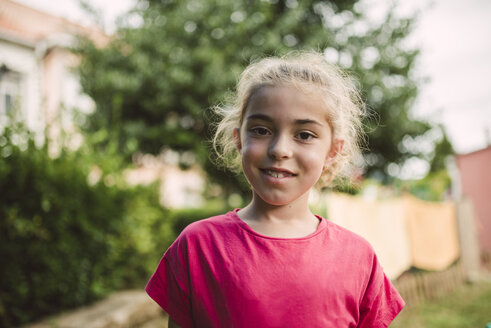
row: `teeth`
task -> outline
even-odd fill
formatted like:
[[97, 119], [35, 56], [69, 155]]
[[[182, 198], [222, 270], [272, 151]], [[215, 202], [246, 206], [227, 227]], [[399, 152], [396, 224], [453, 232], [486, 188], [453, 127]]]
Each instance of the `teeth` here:
[[273, 177], [278, 178], [283, 178], [289, 176], [291, 176], [292, 175], [287, 173], [274, 171], [270, 170], [266, 170], [267, 174]]

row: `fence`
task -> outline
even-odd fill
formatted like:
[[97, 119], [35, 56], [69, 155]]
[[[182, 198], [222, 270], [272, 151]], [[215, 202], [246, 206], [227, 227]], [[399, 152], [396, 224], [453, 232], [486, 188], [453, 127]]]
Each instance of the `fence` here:
[[[477, 242], [477, 233], [472, 204], [466, 199], [450, 202], [425, 202], [409, 196], [383, 200], [371, 200], [339, 194], [328, 194], [326, 200], [328, 215], [332, 221], [366, 238], [374, 248], [387, 276], [395, 282], [396, 287], [410, 307], [425, 300], [430, 300], [447, 295], [464, 282], [478, 279], [480, 270], [479, 249]], [[419, 273], [407, 272], [411, 267], [427, 270]]]
[[413, 306], [422, 302], [442, 297], [450, 293], [463, 283], [466, 279], [466, 275], [465, 270], [461, 262], [458, 262], [445, 271], [417, 273], [409, 273], [401, 276], [394, 284], [396, 288], [403, 298], [408, 306]]
[[350, 196], [342, 194], [330, 193], [326, 198], [328, 217], [331, 221], [340, 225], [362, 236], [373, 246], [385, 273], [390, 279], [394, 280], [412, 267], [430, 271], [440, 271], [446, 269], [459, 258], [460, 252], [455, 202], [428, 202], [417, 199], [409, 195], [381, 200], [372, 200], [357, 196]]

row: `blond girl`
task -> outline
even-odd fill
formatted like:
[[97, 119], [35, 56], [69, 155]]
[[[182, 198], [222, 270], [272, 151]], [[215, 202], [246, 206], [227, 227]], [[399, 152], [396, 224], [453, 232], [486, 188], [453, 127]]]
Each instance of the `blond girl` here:
[[320, 53], [311, 52], [290, 55], [282, 58], [266, 58], [252, 64], [243, 72], [237, 85], [235, 101], [216, 109], [222, 117], [213, 143], [223, 164], [245, 175], [252, 189], [252, 200], [246, 207], [190, 224], [166, 252], [146, 287], [146, 291], [169, 315], [169, 327], [387, 327], [404, 306], [404, 302], [384, 273], [371, 246], [362, 238], [311, 212], [308, 205], [309, 193], [312, 188], [326, 185], [350, 172], [349, 167], [359, 152], [357, 140], [361, 124], [362, 105], [353, 82], [337, 68], [327, 63]]

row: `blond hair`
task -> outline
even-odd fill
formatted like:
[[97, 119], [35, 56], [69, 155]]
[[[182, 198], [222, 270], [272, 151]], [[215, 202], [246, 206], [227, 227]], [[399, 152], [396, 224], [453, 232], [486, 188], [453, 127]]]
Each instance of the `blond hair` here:
[[237, 85], [236, 92], [230, 96], [231, 100], [213, 109], [222, 118], [218, 124], [213, 141], [213, 147], [217, 155], [217, 163], [237, 173], [241, 171], [241, 161], [233, 135], [233, 129], [241, 127], [245, 111], [252, 96], [261, 88], [267, 86], [292, 86], [304, 91], [318, 91], [324, 101], [333, 135], [333, 139], [344, 139], [344, 145], [342, 149], [323, 171], [318, 185], [325, 186], [336, 178], [351, 178], [354, 161], [360, 158], [359, 138], [362, 133], [361, 117], [364, 113], [365, 108], [358, 91], [350, 77], [340, 70], [337, 66], [327, 63], [322, 54], [315, 52], [301, 52], [297, 53], [291, 53], [283, 57], [275, 57], [265, 58], [250, 64], [241, 75]]

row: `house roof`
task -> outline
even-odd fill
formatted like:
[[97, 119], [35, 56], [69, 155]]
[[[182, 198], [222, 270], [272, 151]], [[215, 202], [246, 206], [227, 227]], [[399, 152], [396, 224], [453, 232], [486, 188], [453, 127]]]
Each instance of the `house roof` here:
[[101, 45], [107, 43], [108, 37], [99, 29], [92, 27], [84, 26], [70, 21], [66, 19], [49, 14], [16, 2], [11, 0], [0, 0], [0, 38], [8, 41], [22, 44], [27, 46], [34, 45], [39, 42], [54, 35], [83, 35], [88, 37], [93, 40], [96, 44]]

